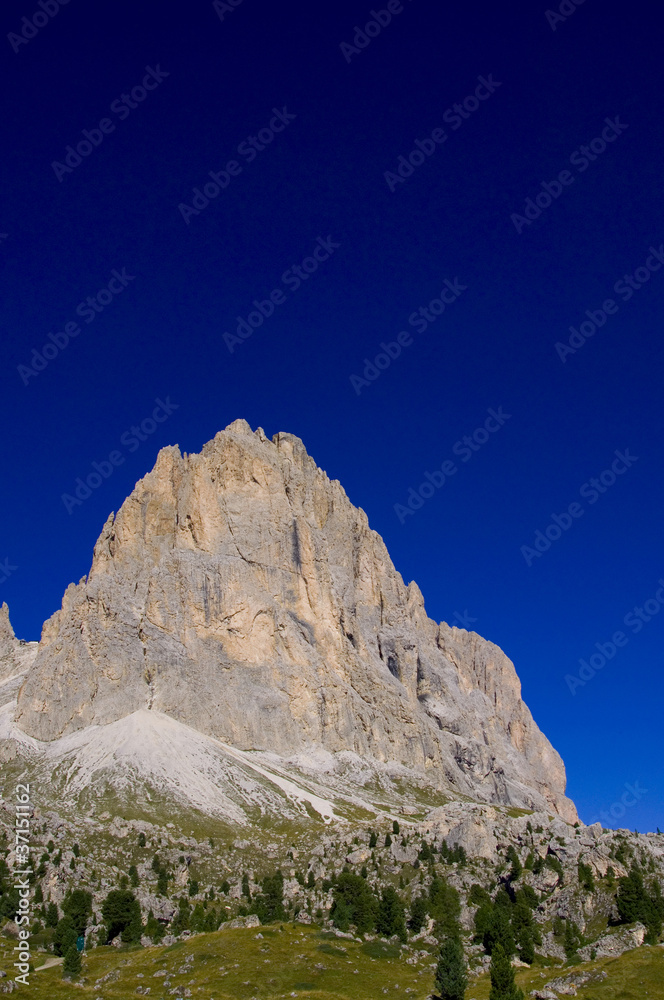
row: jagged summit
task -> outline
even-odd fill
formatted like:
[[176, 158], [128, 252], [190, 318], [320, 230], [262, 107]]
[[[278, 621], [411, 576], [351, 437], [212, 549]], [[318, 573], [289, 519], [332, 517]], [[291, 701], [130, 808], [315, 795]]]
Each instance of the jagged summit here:
[[405, 585], [363, 510], [353, 506], [339, 483], [326, 477], [294, 434], [278, 433], [271, 439], [239, 418], [218, 434], [197, 454], [182, 454], [176, 445], [160, 450], [153, 470], [140, 480], [115, 517], [110, 515], [97, 542], [88, 578], [67, 588], [61, 608], [45, 623], [39, 649], [18, 694], [15, 722], [21, 731], [39, 742], [54, 741], [91, 726], [106, 726], [142, 710], [158, 712], [240, 751], [259, 751], [287, 757], [320, 749], [335, 756], [349, 752], [378, 768], [394, 762], [434, 788], [487, 802], [546, 809], [572, 822], [577, 813], [566, 795], [562, 759], [539, 730], [521, 699], [519, 679], [510, 660], [493, 644], [474, 634], [428, 619], [418, 585]]

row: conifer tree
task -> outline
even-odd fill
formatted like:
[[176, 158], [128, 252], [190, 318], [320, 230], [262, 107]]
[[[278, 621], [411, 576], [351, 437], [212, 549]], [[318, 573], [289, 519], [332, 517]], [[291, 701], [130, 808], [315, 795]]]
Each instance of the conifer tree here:
[[376, 926], [378, 933], [388, 937], [398, 935], [401, 941], [406, 941], [406, 933], [403, 903], [393, 886], [387, 886], [383, 891], [377, 913]]
[[65, 956], [72, 945], [75, 947], [77, 937], [77, 933], [71, 917], [65, 915], [58, 923], [54, 931], [53, 946], [55, 954], [59, 956]]
[[242, 894], [247, 900], [251, 900], [251, 896], [249, 882], [248, 874], [245, 872], [242, 879]]
[[408, 927], [412, 933], [417, 934], [423, 927], [426, 920], [428, 910], [425, 896], [418, 896], [413, 901], [411, 906], [410, 915], [408, 922]]
[[92, 894], [82, 889], [76, 889], [68, 891], [62, 904], [62, 908], [65, 915], [71, 918], [77, 935], [80, 936], [84, 934], [88, 919], [92, 912]]
[[524, 1000], [524, 992], [516, 986], [513, 969], [509, 958], [499, 941], [493, 949], [490, 969], [491, 987], [489, 1000]]
[[62, 974], [64, 979], [77, 979], [80, 975], [82, 963], [80, 954], [77, 949], [75, 943], [68, 948], [64, 958]]
[[445, 939], [442, 944], [435, 975], [435, 984], [440, 1000], [464, 1000], [466, 988], [468, 982], [463, 948], [458, 937], [454, 936]]

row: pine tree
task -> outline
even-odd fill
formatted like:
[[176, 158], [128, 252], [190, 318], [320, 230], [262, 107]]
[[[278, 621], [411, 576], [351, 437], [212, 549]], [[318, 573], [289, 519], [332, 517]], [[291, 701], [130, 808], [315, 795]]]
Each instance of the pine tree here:
[[376, 922], [376, 928], [379, 934], [389, 937], [397, 934], [402, 941], [406, 941], [406, 933], [403, 903], [393, 886], [387, 886], [383, 891], [378, 910]]
[[423, 896], [418, 896], [413, 901], [411, 906], [410, 917], [408, 921], [408, 928], [416, 935], [423, 927], [426, 920], [428, 911], [426, 898]]
[[[530, 886], [518, 892], [512, 908], [511, 924], [521, 961], [532, 964], [535, 957], [535, 944], [542, 944], [540, 929], [533, 919], [528, 890], [535, 895]], [[535, 906], [537, 902], [535, 897]]]
[[513, 969], [509, 958], [502, 946], [498, 941], [493, 950], [490, 969], [491, 987], [489, 1000], [524, 1000], [524, 992], [516, 986]]
[[139, 878], [137, 869], [136, 865], [132, 864], [128, 869], [128, 873], [131, 885], [135, 888], [139, 886]]
[[157, 885], [157, 894], [161, 896], [168, 896], [168, 882], [169, 874], [165, 868], [159, 871]]
[[347, 920], [355, 925], [359, 934], [366, 933], [373, 930], [375, 926], [378, 902], [368, 883], [360, 877], [349, 872], [342, 872], [337, 879], [334, 888], [334, 901], [330, 914], [336, 926], [342, 930], [346, 929], [338, 922]]
[[120, 933], [124, 942], [140, 940], [141, 932], [141, 916], [140, 905], [132, 892], [128, 890], [111, 890], [102, 904], [102, 914], [108, 927], [107, 942], [108, 944]]
[[53, 948], [56, 955], [60, 956], [64, 956], [72, 945], [76, 945], [77, 933], [73, 922], [70, 916], [64, 916], [58, 923], [55, 929], [53, 939]]
[[245, 872], [242, 879], [242, 894], [247, 900], [251, 900], [251, 896], [249, 882], [248, 874]]
[[587, 864], [579, 860], [577, 865], [578, 871], [578, 877], [580, 885], [589, 892], [594, 892], [595, 886], [592, 868]]
[[340, 931], [345, 932], [349, 931], [350, 924], [353, 917], [353, 912], [350, 904], [345, 898], [339, 898], [334, 904], [331, 913], [334, 926]]
[[84, 935], [88, 920], [92, 912], [92, 895], [84, 890], [80, 889], [69, 890], [62, 904], [63, 913], [72, 919], [77, 936]]
[[449, 937], [444, 940], [441, 948], [435, 975], [435, 985], [441, 1000], [464, 1000], [465, 993], [468, 982], [463, 948], [458, 937]]
[[257, 914], [262, 924], [283, 920], [286, 916], [283, 903], [283, 891], [284, 879], [282, 871], [278, 870], [275, 874], [265, 877], [261, 883], [262, 893], [255, 896], [252, 912]]
[[190, 929], [191, 914], [191, 907], [187, 897], [183, 896], [180, 899], [180, 904], [176, 915], [171, 926], [172, 933], [176, 935], [182, 933], [182, 931]]
[[510, 880], [517, 880], [521, 875], [523, 870], [517, 853], [513, 845], [510, 845], [507, 854], [507, 858], [511, 863], [511, 869], [509, 874]]
[[68, 948], [64, 958], [62, 973], [64, 979], [76, 979], [80, 976], [82, 964], [80, 953], [78, 952], [75, 943]]
[[583, 941], [580, 931], [576, 923], [572, 920], [567, 920], [565, 926], [563, 944], [568, 960], [575, 957], [578, 949], [582, 945]]
[[635, 862], [631, 868], [629, 874], [619, 880], [619, 890], [617, 896], [618, 909], [622, 922], [627, 923], [639, 920], [647, 926], [646, 944], [656, 944], [662, 931], [662, 920], [664, 916], [664, 905], [659, 884], [654, 880], [651, 892], [645, 887], [642, 871]]
[[429, 886], [429, 913], [437, 923], [437, 931], [448, 937], [458, 936], [458, 918], [461, 911], [460, 900], [457, 890], [445, 881], [435, 876]]

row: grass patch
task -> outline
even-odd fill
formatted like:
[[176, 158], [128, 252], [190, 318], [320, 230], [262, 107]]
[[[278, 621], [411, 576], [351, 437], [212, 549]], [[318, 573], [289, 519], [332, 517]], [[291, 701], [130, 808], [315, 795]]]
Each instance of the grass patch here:
[[[647, 1000], [664, 1000], [664, 947], [644, 947], [621, 955], [618, 959], [610, 958], [598, 959], [594, 962], [580, 964], [571, 969], [567, 966], [547, 969], [542, 976], [542, 965], [534, 965], [531, 969], [516, 970], [516, 983], [528, 997], [533, 989], [544, 990], [547, 982], [573, 971], [598, 970], [606, 971], [607, 979], [579, 987], [576, 1000]], [[488, 1000], [490, 989], [489, 975], [484, 975], [471, 982], [466, 995], [477, 1000]]]
[[381, 941], [370, 941], [363, 944], [360, 949], [362, 953], [367, 955], [371, 958], [379, 959], [388, 958], [398, 958], [401, 953], [401, 948], [397, 945]]
[[335, 947], [328, 943], [324, 943], [317, 946], [319, 947], [316, 949], [321, 953], [329, 955], [333, 955], [337, 957], [345, 958], [347, 953], [346, 951]]
[[[294, 993], [303, 1000], [374, 1000], [386, 990], [389, 996], [428, 1000], [433, 987], [433, 954], [419, 957], [414, 964], [405, 964], [419, 943], [409, 950], [381, 940], [365, 942], [345, 938], [341, 948], [322, 938], [316, 926], [290, 924], [268, 928], [242, 928], [194, 936], [173, 946], [138, 949], [103, 947], [83, 954], [83, 979], [75, 985], [63, 982], [60, 965], [30, 974], [29, 1000], [97, 1000], [135, 1000], [139, 986], [155, 999], [182, 996], [190, 989], [193, 1000], [249, 1000], [260, 995], [261, 1000], [279, 1000]], [[576, 966], [576, 970], [606, 970], [607, 979], [580, 988], [576, 1000], [664, 1000], [664, 947], [644, 947], [614, 959], [602, 959]], [[532, 989], [544, 989], [549, 980], [565, 974], [566, 969], [538, 966], [516, 970], [516, 981], [528, 997]], [[490, 983], [488, 974], [471, 978], [466, 1000], [489, 1000]], [[12, 979], [14, 938], [0, 937], [0, 968]], [[46, 956], [34, 953], [34, 965], [39, 966]], [[167, 975], [154, 977], [163, 970]]]

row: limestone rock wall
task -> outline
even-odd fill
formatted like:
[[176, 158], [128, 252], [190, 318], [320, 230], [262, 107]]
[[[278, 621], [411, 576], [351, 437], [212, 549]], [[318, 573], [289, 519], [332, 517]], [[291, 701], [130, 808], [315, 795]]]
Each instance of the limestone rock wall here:
[[89, 576], [66, 590], [61, 608], [45, 624], [37, 656], [20, 691], [16, 719], [22, 731], [44, 742], [93, 724], [104, 725], [142, 708], [158, 710], [240, 749], [263, 749], [286, 755], [318, 744], [331, 752], [349, 750], [382, 761], [397, 761], [422, 770], [433, 785], [484, 800], [549, 809], [575, 820], [575, 806], [564, 796], [565, 774], [561, 758], [538, 729], [520, 696], [520, 685], [512, 663], [497, 647], [474, 634], [429, 620], [417, 584], [405, 585], [363, 510], [353, 507], [340, 484], [318, 468], [298, 438], [281, 432], [271, 440], [239, 419], [206, 444], [200, 454], [182, 455], [177, 447], [165, 448], [115, 516], [110, 516], [97, 542]]

